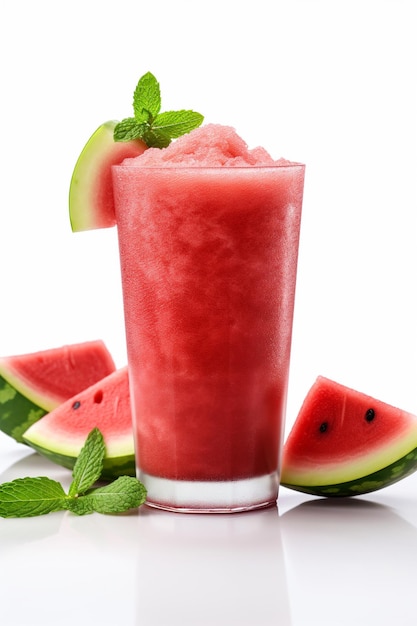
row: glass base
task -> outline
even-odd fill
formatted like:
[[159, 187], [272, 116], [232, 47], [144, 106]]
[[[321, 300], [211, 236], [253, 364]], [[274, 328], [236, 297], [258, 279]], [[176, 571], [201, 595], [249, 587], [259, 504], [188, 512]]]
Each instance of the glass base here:
[[145, 486], [147, 490], [147, 497], [146, 504], [152, 507], [174, 512], [193, 513], [229, 513], [249, 511], [275, 505], [278, 495], [278, 476], [276, 472], [271, 474], [258, 477], [231, 481], [190, 481], [161, 478], [150, 475], [138, 470], [138, 478]]

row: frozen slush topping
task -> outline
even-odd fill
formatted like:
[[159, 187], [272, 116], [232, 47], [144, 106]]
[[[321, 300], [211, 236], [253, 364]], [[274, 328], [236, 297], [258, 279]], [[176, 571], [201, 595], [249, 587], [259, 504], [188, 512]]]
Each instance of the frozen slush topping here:
[[214, 167], [225, 166], [244, 167], [249, 166], [282, 165], [290, 162], [283, 159], [275, 161], [264, 148], [260, 147], [249, 149], [247, 145], [232, 127], [215, 124], [206, 124], [178, 138], [167, 147], [162, 149], [156, 148], [150, 148], [137, 158], [123, 160], [123, 164], [151, 167], [168, 167], [174, 165], [181, 165], [190, 167], [199, 166]]

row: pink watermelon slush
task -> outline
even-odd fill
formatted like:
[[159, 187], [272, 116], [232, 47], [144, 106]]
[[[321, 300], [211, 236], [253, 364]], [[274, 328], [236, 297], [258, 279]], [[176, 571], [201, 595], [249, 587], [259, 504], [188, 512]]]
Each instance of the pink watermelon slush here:
[[278, 493], [278, 476], [287, 389], [304, 173], [304, 166], [281, 160], [276, 162], [261, 148], [252, 150], [229, 128], [210, 124], [180, 138], [164, 150], [149, 149], [142, 155], [113, 168], [115, 199], [119, 241], [138, 475], [148, 488], [148, 504], [175, 510], [225, 511], [250, 509], [275, 503]]

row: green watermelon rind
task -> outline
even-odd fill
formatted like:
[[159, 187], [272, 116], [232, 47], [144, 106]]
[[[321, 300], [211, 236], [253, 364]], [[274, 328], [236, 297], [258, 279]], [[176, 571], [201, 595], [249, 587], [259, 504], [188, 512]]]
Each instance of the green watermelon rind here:
[[[69, 196], [70, 216], [71, 225], [74, 232], [98, 228], [111, 227], [116, 224], [115, 217], [106, 216], [103, 223], [100, 223], [100, 217], [96, 214], [94, 186], [103, 163], [96, 155], [101, 153], [105, 159], [106, 150], [113, 140], [113, 131], [118, 121], [113, 120], [105, 123], [96, 129], [83, 149], [78, 159], [71, 179]], [[86, 206], [93, 206], [94, 210], [86, 210]]]
[[361, 477], [349, 481], [330, 484], [322, 484], [318, 485], [310, 484], [294, 484], [281, 480], [281, 485], [287, 488], [308, 494], [317, 496], [334, 497], [346, 497], [362, 495], [368, 493], [387, 487], [412, 474], [417, 470], [417, 446], [405, 455], [381, 469]]
[[13, 438], [19, 443], [23, 443], [23, 435], [27, 430], [31, 426], [47, 413], [47, 411], [18, 391], [12, 384], [0, 374], [0, 430]]
[[[22, 436], [22, 442], [27, 444], [44, 457], [61, 466], [72, 469], [84, 443], [88, 433], [79, 433], [75, 436], [59, 437], [59, 431], [55, 432], [53, 427], [46, 428], [44, 419], [42, 421], [40, 429], [36, 426], [27, 430]], [[102, 478], [111, 479], [123, 475], [135, 476], [135, 453], [132, 433], [125, 433], [117, 437], [112, 437], [110, 442], [106, 442], [106, 455], [104, 461]]]
[[3, 381], [16, 390], [20, 397], [24, 397], [33, 405], [44, 410], [45, 413], [51, 411], [58, 406], [59, 402], [54, 400], [46, 394], [41, 393], [26, 383], [16, 374], [9, 368], [5, 362], [1, 360], [0, 363], [0, 380], [3, 384]]
[[[134, 453], [128, 453], [122, 456], [112, 457], [107, 456], [104, 458], [101, 479], [106, 480], [112, 480], [120, 476], [136, 476], [135, 457]], [[49, 450], [31, 441], [30, 446], [37, 452], [55, 464], [66, 468], [72, 470], [74, 466], [78, 456], [73, 456]]]

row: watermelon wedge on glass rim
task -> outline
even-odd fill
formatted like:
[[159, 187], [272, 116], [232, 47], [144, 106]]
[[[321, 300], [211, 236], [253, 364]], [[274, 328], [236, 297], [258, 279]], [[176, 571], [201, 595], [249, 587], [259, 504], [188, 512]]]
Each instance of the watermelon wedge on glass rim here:
[[114, 206], [111, 165], [120, 163], [126, 158], [134, 157], [142, 154], [147, 147], [144, 142], [139, 139], [123, 142], [114, 142], [113, 133], [118, 121], [109, 121], [99, 126], [86, 143], [77, 161], [71, 178], [69, 196], [69, 208], [71, 225], [73, 232], [77, 232], [94, 229], [109, 228], [116, 225], [115, 210]]
[[319, 496], [336, 497], [359, 495], [371, 492], [390, 485], [411, 474], [417, 470], [417, 417], [407, 412], [321, 376], [319, 376], [308, 393], [284, 446], [282, 460], [281, 485], [294, 490]]
[[33, 423], [77, 393], [108, 375], [115, 370], [114, 361], [103, 341], [98, 340], [73, 344], [32, 353], [0, 358], [0, 429], [18, 442], [22, 442], [22, 435]]

